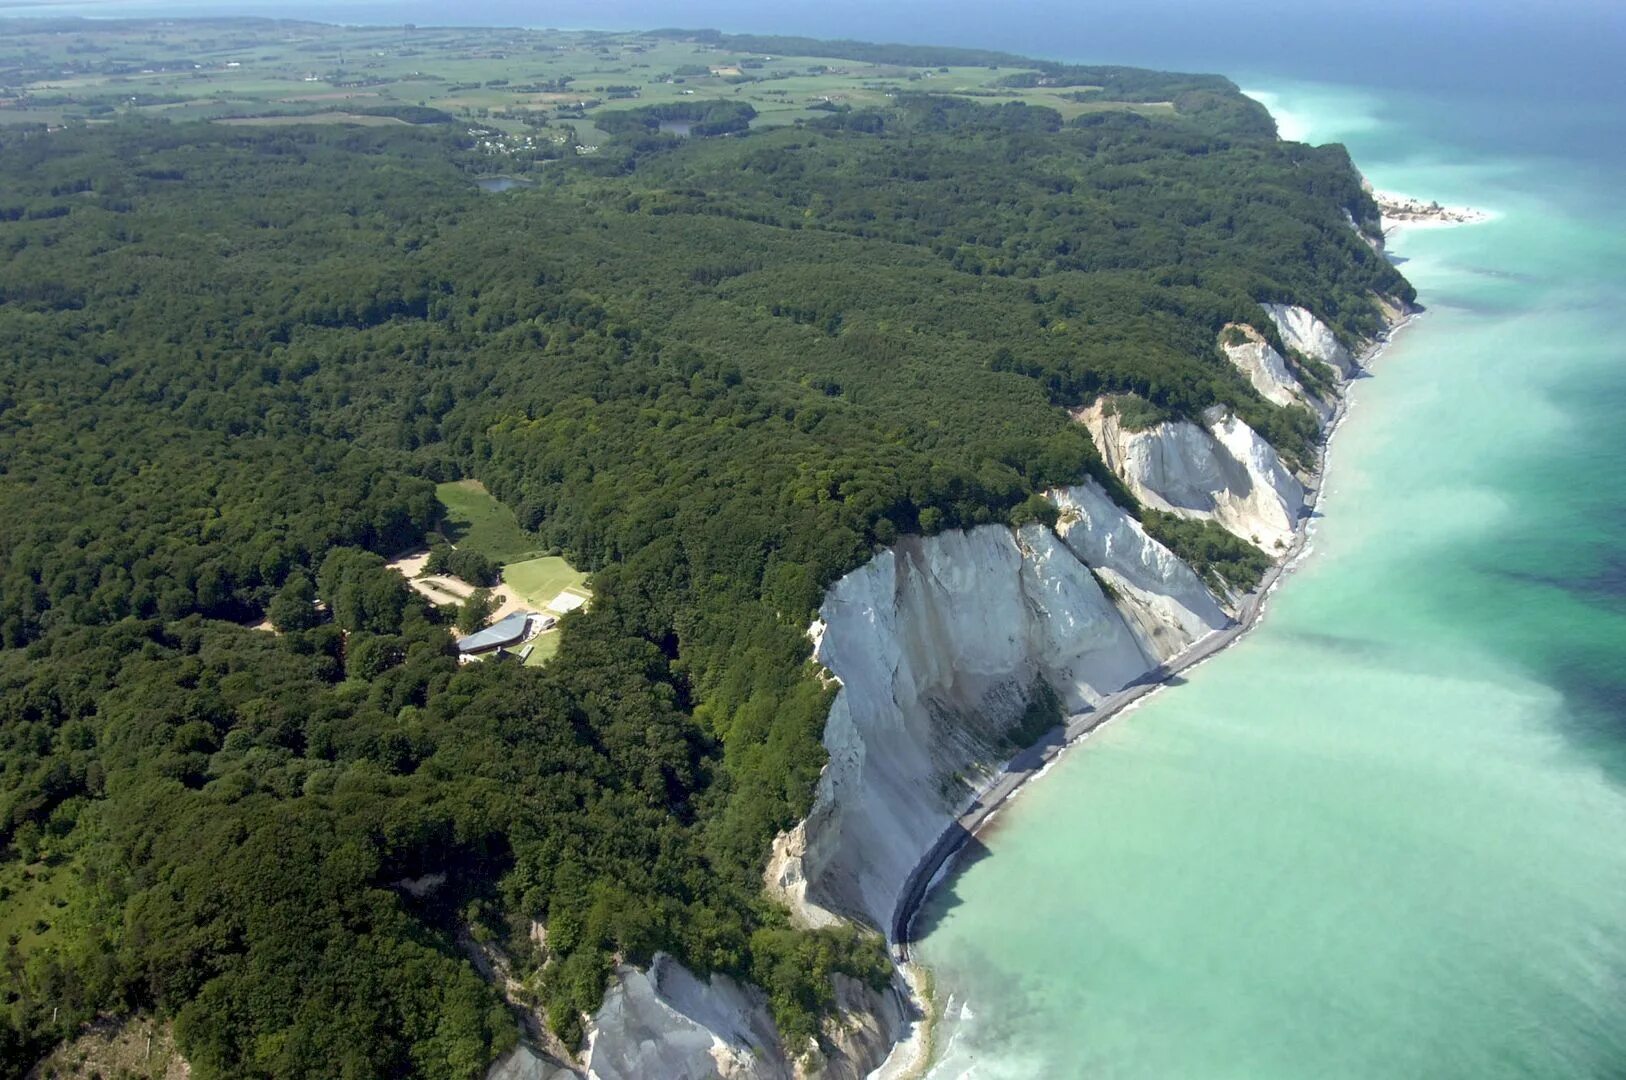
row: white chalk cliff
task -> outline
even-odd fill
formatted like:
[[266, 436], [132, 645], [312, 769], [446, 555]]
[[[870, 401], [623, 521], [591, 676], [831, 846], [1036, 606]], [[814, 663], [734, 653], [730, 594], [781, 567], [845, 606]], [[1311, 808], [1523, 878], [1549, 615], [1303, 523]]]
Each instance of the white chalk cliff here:
[[658, 953], [647, 970], [620, 965], [601, 1005], [588, 1024], [587, 1046], [580, 1065], [565, 1064], [522, 1043], [492, 1066], [485, 1080], [644, 1080], [651, 1077], [674, 1080], [856, 1080], [881, 1064], [907, 1025], [910, 1006], [900, 988], [879, 992], [841, 974], [833, 977], [838, 1016], [826, 1024], [823, 1045], [787, 1052], [774, 1025], [765, 992], [716, 973], [703, 981], [668, 955]]
[[[1332, 416], [1332, 406], [1308, 392], [1290, 369], [1284, 357], [1252, 327], [1245, 324], [1230, 324], [1222, 334], [1221, 350], [1230, 362], [1245, 376], [1256, 391], [1268, 401], [1279, 406], [1301, 406], [1307, 408], [1324, 424]], [[1246, 339], [1237, 343], [1224, 343], [1223, 338], [1232, 332], [1239, 334]]]
[[[1192, 569], [1150, 535], [1096, 483], [1048, 492], [1060, 512], [1055, 527], [989, 525], [927, 537], [906, 537], [831, 586], [811, 631], [816, 659], [839, 685], [822, 737], [829, 756], [807, 819], [777, 838], [763, 881], [802, 925], [827, 925], [847, 918], [887, 930], [908, 876], [978, 790], [1020, 749], [1012, 739], [1039, 685], [1047, 686], [1068, 714], [1082, 713], [1231, 622], [1221, 603]], [[581, 1063], [563, 1063], [522, 1044], [492, 1067], [487, 1080], [644, 1077], [855, 1080], [879, 1066], [912, 1023], [912, 1006], [898, 985], [880, 993], [840, 975], [834, 980], [838, 1009], [817, 1047], [785, 1048], [760, 991], [718, 974], [701, 980], [670, 957], [658, 956], [647, 972], [623, 965], [593, 1018]], [[1266, 441], [1224, 408], [1208, 410], [1200, 422], [1164, 422], [1144, 431], [1126, 432], [1106, 401], [1074, 414], [1088, 426], [1107, 463], [1146, 505], [1215, 522], [1271, 552], [1289, 542], [1305, 501], [1303, 488]], [[1265, 399], [1330, 414], [1263, 338], [1247, 327], [1248, 343], [1223, 350]], [[1351, 377], [1359, 365], [1328, 328], [1305, 309], [1266, 307], [1286, 345]]]
[[765, 995], [759, 989], [743, 987], [725, 975], [714, 975], [704, 982], [665, 955], [657, 955], [647, 972], [622, 965], [591, 1025], [585, 1059], [590, 1076], [600, 1080], [631, 1080], [658, 1075], [680, 1080], [700, 1080], [714, 1076], [741, 1077], [788, 1075], [790, 1070], [769, 1014]]
[[[1007, 736], [1022, 719], [1039, 680], [1050, 686], [1067, 712], [1083, 712], [1229, 620], [1197, 576], [1092, 483], [1051, 493], [1061, 512], [1057, 528], [990, 526], [901, 541], [837, 582], [827, 594], [816, 629], [817, 658], [840, 683], [823, 735], [830, 756], [807, 821], [779, 839], [766, 879], [805, 924], [829, 923], [839, 915], [885, 928], [908, 874], [977, 788], [1019, 749]], [[840, 1009], [817, 1048], [783, 1048], [761, 992], [717, 974], [703, 981], [664, 955], [645, 972], [624, 965], [589, 1026], [588, 1047], [578, 1068], [521, 1047], [496, 1064], [487, 1080], [559, 1080], [576, 1074], [607, 1080], [647, 1076], [701, 1078], [861, 1077], [880, 1064], [913, 1018], [902, 991], [877, 992], [841, 976], [835, 985]]]
[[1048, 684], [1068, 713], [1083, 712], [1228, 620], [1193, 572], [1149, 536], [1094, 484], [1053, 493], [1063, 515], [1056, 532], [1039, 524], [1016, 529], [992, 525], [925, 538], [910, 537], [838, 581], [825, 596], [817, 658], [841, 684], [823, 734], [830, 757], [807, 820], [778, 846], [766, 879], [806, 922], [828, 921], [833, 913], [885, 929], [909, 873], [974, 792], [1018, 749], [1007, 736], [1023, 717], [1037, 683]]
[[1103, 399], [1073, 415], [1088, 428], [1105, 462], [1145, 505], [1191, 518], [1213, 520], [1235, 535], [1273, 554], [1289, 545], [1305, 502], [1304, 487], [1282, 462], [1273, 447], [1230, 411], [1217, 407], [1204, 413], [1202, 426], [1189, 421], [1163, 421], [1141, 431], [1126, 430], [1111, 400]]
[[1153, 538], [1093, 481], [1049, 493], [1061, 512], [1055, 530], [1070, 550], [1110, 587], [1115, 602], [1146, 652], [1162, 662], [1228, 621], [1213, 594], [1190, 567]]
[[1282, 340], [1287, 347], [1331, 366], [1345, 379], [1352, 377], [1360, 372], [1359, 363], [1328, 326], [1303, 307], [1278, 304], [1261, 304], [1262, 307], [1275, 325]]
[[[1221, 603], [1193, 570], [1151, 536], [1096, 483], [1048, 492], [1060, 512], [1055, 528], [991, 526], [902, 541], [832, 585], [811, 631], [816, 658], [840, 684], [822, 739], [830, 755], [807, 819], [777, 839], [764, 881], [804, 926], [851, 918], [888, 931], [905, 882], [960, 812], [1013, 753], [1010, 738], [1039, 683], [1048, 684], [1069, 714], [1084, 711], [1231, 622]], [[1125, 432], [1113, 411], [1098, 403], [1073, 415], [1088, 425], [1107, 463], [1145, 504], [1195, 518], [1208, 518], [1275, 555], [1291, 543], [1305, 504], [1305, 490], [1267, 441], [1224, 407], [1207, 410], [1200, 422], [1167, 422], [1142, 432]], [[1267, 401], [1308, 406], [1324, 423], [1334, 410], [1294, 375], [1294, 367], [1253, 328], [1244, 327], [1248, 342], [1224, 353]], [[1327, 326], [1304, 308], [1270, 304], [1266, 309], [1287, 347], [1331, 367], [1341, 381], [1360, 373], [1358, 361]], [[1405, 304], [1376, 298], [1392, 327], [1408, 313]]]
[[[1068, 713], [1082, 713], [1230, 621], [1220, 604], [1196, 574], [1092, 481], [1048, 493], [1060, 512], [1056, 527], [992, 525], [903, 540], [831, 586], [812, 631], [816, 658], [840, 684], [822, 737], [830, 756], [807, 820], [778, 838], [764, 881], [806, 926], [848, 918], [885, 929], [910, 872], [971, 797], [1019, 748], [1008, 736], [1022, 719], [1038, 683], [1047, 684]], [[663, 954], [645, 972], [623, 964], [589, 1027], [581, 1062], [564, 1062], [522, 1044], [491, 1067], [486, 1080], [623, 1080], [635, 1077], [857, 1080], [881, 1064], [915, 1017], [901, 987], [878, 993], [844, 976], [836, 978], [837, 1011], [818, 1047], [784, 1048], [761, 991], [718, 974], [703, 980]]]

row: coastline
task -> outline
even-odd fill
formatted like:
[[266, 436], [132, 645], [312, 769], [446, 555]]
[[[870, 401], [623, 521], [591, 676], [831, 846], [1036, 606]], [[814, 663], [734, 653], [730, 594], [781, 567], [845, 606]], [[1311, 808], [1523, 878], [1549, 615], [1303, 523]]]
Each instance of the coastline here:
[[[888, 947], [921, 1019], [871, 1076], [891, 1080], [921, 1076], [929, 1062], [937, 1003], [932, 999], [928, 971], [912, 961], [910, 950], [914, 924], [934, 889], [955, 872], [957, 859], [968, 843], [991, 827], [1002, 808], [1032, 780], [1046, 773], [1066, 751], [1086, 740], [1090, 734], [1168, 685], [1177, 676], [1192, 669], [1238, 642], [1263, 618], [1270, 593], [1313, 551], [1310, 542], [1325, 488], [1331, 443], [1347, 417], [1353, 383], [1370, 376], [1371, 365], [1423, 311], [1414, 308], [1389, 325], [1357, 358], [1361, 371], [1338, 397], [1317, 449], [1313, 476], [1316, 487], [1306, 492], [1305, 508], [1294, 528], [1293, 541], [1253, 590], [1241, 596], [1234, 624], [1208, 634], [1182, 653], [1105, 699], [1094, 710], [1072, 717], [1008, 760], [994, 781], [979, 790], [907, 876], [887, 929]], [[1445, 226], [1470, 222], [1442, 221], [1427, 223]], [[1395, 222], [1397, 226], [1413, 226], [1418, 222]]]
[[1446, 205], [1395, 192], [1369, 188], [1369, 193], [1379, 208], [1381, 220], [1381, 231], [1386, 239], [1406, 229], [1428, 229], [1480, 224], [1495, 219], [1496, 213], [1474, 207]]

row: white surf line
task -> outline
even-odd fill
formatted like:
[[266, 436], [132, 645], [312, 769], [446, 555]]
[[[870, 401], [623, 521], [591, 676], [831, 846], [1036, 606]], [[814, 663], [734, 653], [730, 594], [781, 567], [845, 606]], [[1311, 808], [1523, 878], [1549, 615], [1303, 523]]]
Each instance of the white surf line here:
[[[1264, 618], [1269, 596], [1309, 555], [1318, 509], [1326, 488], [1331, 446], [1347, 415], [1358, 380], [1352, 380], [1338, 399], [1317, 451], [1315, 474], [1317, 483], [1296, 526], [1292, 545], [1262, 578], [1258, 586], [1243, 597], [1236, 623], [1207, 635], [1133, 685], [1106, 697], [1093, 711], [1072, 718], [1062, 728], [1061, 742], [1052, 742], [1056, 728], [1008, 761], [995, 781], [983, 788], [938, 838], [906, 878], [887, 931], [889, 945], [921, 1017], [910, 1037], [899, 1043], [871, 1076], [914, 1077], [923, 1074], [930, 1045], [931, 1001], [921, 999], [909, 948], [914, 922], [933, 890], [953, 873], [956, 855], [995, 819], [1000, 808], [1031, 780], [1048, 772], [1063, 753], [1111, 720], [1168, 686], [1173, 677], [1194, 669], [1241, 639]], [[1421, 313], [1412, 312], [1389, 328], [1359, 358], [1359, 367], [1366, 371]], [[893, 1060], [907, 1046], [913, 1057], [900, 1063]]]

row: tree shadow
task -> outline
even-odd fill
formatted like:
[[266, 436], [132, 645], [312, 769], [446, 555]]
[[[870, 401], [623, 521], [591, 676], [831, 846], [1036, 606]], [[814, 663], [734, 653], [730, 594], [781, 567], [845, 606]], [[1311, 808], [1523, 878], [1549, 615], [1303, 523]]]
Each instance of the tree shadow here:
[[451, 546], [458, 546], [472, 529], [472, 522], [455, 520], [450, 513], [443, 513], [437, 524], [437, 530]]

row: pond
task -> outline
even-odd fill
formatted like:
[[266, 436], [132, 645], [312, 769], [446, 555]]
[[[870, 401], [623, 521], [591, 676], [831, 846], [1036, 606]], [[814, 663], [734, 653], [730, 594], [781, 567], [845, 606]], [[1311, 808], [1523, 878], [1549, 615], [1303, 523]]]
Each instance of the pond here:
[[503, 176], [481, 177], [475, 180], [476, 186], [486, 193], [499, 193], [517, 189], [524, 189], [534, 187], [536, 182], [517, 178]]

